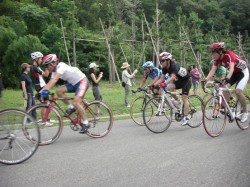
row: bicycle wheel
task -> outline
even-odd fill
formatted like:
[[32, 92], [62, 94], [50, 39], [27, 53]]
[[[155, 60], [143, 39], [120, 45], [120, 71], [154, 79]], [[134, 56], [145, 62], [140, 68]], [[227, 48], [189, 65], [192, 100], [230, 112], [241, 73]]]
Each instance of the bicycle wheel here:
[[36, 151], [38, 147], [40, 138], [40, 132], [38, 127], [34, 119], [28, 114], [20, 110], [13, 109], [9, 109], [0, 112], [0, 163], [11, 165], [14, 164], [18, 164], [23, 162], [30, 158]]
[[162, 99], [159, 97], [155, 97], [157, 98], [151, 98], [146, 104], [143, 111], [143, 119], [146, 126], [149, 131], [156, 133], [161, 133], [167, 130], [169, 127], [171, 123], [172, 119], [172, 109], [167, 101], [164, 102], [162, 106]]
[[146, 101], [149, 99], [145, 99], [141, 96], [139, 97], [137, 97], [132, 103], [130, 110], [130, 114], [131, 118], [136, 124], [140, 126], [144, 126], [145, 125], [143, 121], [143, 108], [145, 107]]
[[87, 132], [87, 135], [94, 138], [101, 138], [105, 136], [109, 133], [112, 128], [113, 124], [113, 115], [111, 110], [104, 102], [98, 101], [93, 101], [87, 104], [89, 105], [86, 107], [85, 108], [86, 115], [89, 121], [90, 125], [90, 127]]
[[188, 123], [188, 127], [189, 126], [193, 128], [196, 128], [200, 126], [202, 123], [202, 113], [204, 106], [202, 99], [199, 96], [195, 95], [190, 95], [189, 97], [188, 95], [189, 107], [189, 113], [191, 117]]
[[210, 99], [213, 95], [212, 93], [207, 93], [203, 96], [202, 100], [203, 104], [207, 102], [209, 98]]
[[203, 125], [206, 132], [209, 136], [214, 137], [218, 137], [223, 131], [226, 125], [227, 115], [227, 111], [226, 107], [222, 112], [221, 108], [223, 104], [221, 104], [220, 105], [219, 100], [222, 99], [222, 96], [212, 96], [206, 103], [204, 108], [205, 108], [203, 112]]
[[63, 128], [63, 122], [61, 117], [60, 114], [57, 109], [52, 106], [49, 106], [45, 103], [42, 103], [35, 105], [28, 110], [27, 112], [30, 114], [35, 110], [37, 114], [37, 123], [40, 129], [41, 136], [39, 145], [47, 145], [51, 144], [57, 140], [60, 136], [62, 132]]
[[[242, 111], [243, 111], [240, 103], [237, 99], [236, 106], [236, 122], [238, 126], [241, 130], [245, 130], [249, 128], [250, 124], [250, 118], [249, 116], [247, 121], [243, 123], [240, 121], [240, 117], [242, 113]], [[244, 96], [246, 97], [247, 111], [249, 114], [250, 112], [250, 98], [248, 96]]]

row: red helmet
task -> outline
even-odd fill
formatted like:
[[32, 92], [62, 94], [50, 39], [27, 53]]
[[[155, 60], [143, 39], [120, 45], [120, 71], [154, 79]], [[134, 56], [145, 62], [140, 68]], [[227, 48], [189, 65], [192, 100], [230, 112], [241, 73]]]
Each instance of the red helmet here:
[[216, 52], [225, 48], [224, 42], [218, 42], [214, 43], [210, 45], [210, 49], [212, 52]]
[[44, 56], [42, 60], [43, 65], [45, 65], [55, 62], [59, 61], [58, 60], [57, 56], [54, 54], [49, 54], [45, 56]]
[[161, 54], [160, 52], [159, 59], [160, 61], [165, 60], [172, 60], [172, 54], [167, 52], [162, 52]]

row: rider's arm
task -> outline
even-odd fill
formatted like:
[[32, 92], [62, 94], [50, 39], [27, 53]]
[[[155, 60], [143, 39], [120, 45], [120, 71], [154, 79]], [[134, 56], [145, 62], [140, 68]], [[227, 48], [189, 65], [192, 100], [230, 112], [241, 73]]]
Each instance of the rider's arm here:
[[234, 70], [234, 64], [235, 66], [234, 62], [230, 62], [229, 67], [229, 71], [226, 77], [226, 78], [230, 79], [233, 74]]
[[157, 81], [152, 85], [157, 85], [161, 83], [164, 79], [165, 78], [165, 74], [162, 74], [158, 81]]
[[173, 72], [170, 76], [165, 82], [166, 85], [171, 82], [173, 82], [176, 78], [176, 74], [174, 73]]
[[146, 81], [146, 78], [144, 76], [139, 86], [140, 88], [144, 86], [143, 85], [145, 84]]
[[154, 77], [153, 81], [147, 86], [150, 86], [154, 85], [154, 84], [158, 79], [157, 75], [156, 77]]
[[43, 90], [49, 90], [57, 83], [61, 76], [61, 74], [57, 73], [56, 74], [53, 78], [50, 79], [50, 80], [43, 88], [40, 92]]
[[213, 76], [215, 73], [218, 67], [218, 66], [213, 65], [209, 73], [206, 78], [208, 80], [212, 80]]

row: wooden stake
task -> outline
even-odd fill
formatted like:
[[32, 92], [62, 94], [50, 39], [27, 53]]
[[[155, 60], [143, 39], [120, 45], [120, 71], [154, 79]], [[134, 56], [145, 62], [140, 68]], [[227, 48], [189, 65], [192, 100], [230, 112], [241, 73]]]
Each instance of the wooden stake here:
[[64, 40], [65, 48], [66, 48], [66, 52], [68, 60], [69, 65], [71, 66], [70, 60], [67, 47], [65, 36], [63, 25], [62, 20], [62, 18], [60, 18], [61, 26]]
[[110, 45], [109, 45], [107, 37], [102, 23], [101, 18], [99, 18], [100, 23], [104, 34], [106, 43], [109, 51], [112, 63], [113, 63], [117, 78], [119, 83], [121, 84], [121, 82], [118, 74], [114, 60], [114, 58], [110, 48]]

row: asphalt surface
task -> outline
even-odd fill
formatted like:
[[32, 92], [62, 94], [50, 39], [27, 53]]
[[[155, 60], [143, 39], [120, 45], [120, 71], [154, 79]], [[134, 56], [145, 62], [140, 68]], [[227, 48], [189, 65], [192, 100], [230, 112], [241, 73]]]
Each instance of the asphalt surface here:
[[183, 127], [175, 121], [166, 132], [159, 134], [155, 134], [151, 132], [144, 127], [137, 126], [130, 120], [122, 120], [114, 122], [113, 128], [108, 136], [100, 139], [94, 139], [73, 131], [66, 125], [61, 136], [53, 145], [39, 147], [35, 155], [25, 162], [21, 164], [12, 166], [0, 165], [0, 187], [23, 187], [78, 186], [91, 187], [98, 186], [119, 187], [150, 186], [148, 187], [163, 186], [179, 186], [183, 187], [188, 186], [203, 186], [234, 187], [238, 186], [245, 187], [250, 187], [250, 129], [243, 131], [238, 128], [236, 123], [228, 124], [220, 137], [216, 138], [209, 137], [205, 132], [203, 126], [195, 129], [188, 127]]

